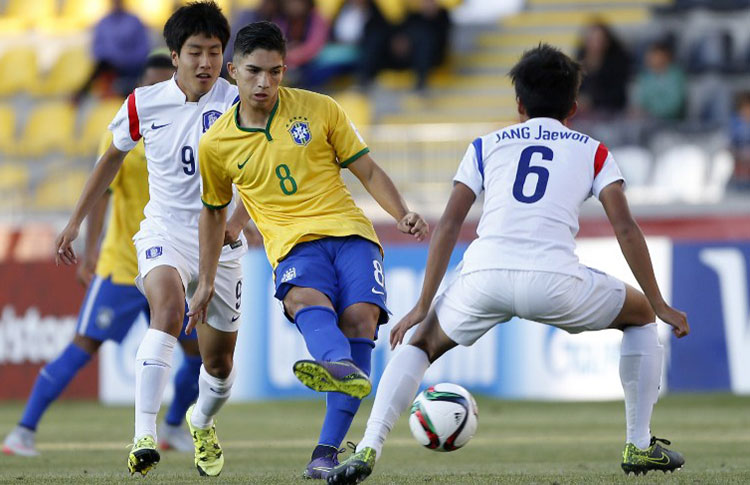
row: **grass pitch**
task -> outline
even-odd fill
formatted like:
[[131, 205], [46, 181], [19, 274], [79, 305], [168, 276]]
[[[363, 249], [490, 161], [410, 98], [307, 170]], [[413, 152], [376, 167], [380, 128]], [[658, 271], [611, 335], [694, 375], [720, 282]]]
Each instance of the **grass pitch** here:
[[[624, 414], [622, 402], [584, 403], [513, 402], [479, 398], [479, 428], [476, 436], [465, 448], [451, 453], [437, 453], [420, 447], [410, 435], [404, 416], [387, 442], [384, 454], [368, 483], [379, 484], [471, 483], [482, 484], [605, 484], [616, 483], [641, 484], [750, 484], [750, 398], [725, 395], [676, 395], [663, 398], [654, 412], [653, 433], [673, 441], [672, 447], [686, 455], [686, 468], [672, 475], [651, 472], [645, 477], [626, 477], [619, 467], [624, 438]], [[225, 451], [226, 465], [219, 479], [200, 478], [189, 455], [165, 451], [158, 467], [144, 478], [144, 483], [163, 484], [213, 483], [272, 484], [309, 483], [300, 477], [315, 442], [323, 410], [323, 401], [230, 404], [223, 409], [217, 428]], [[55, 403], [39, 427], [38, 444], [42, 457], [32, 459], [0, 455], [0, 483], [27, 484], [124, 483], [142, 479], [128, 476], [125, 465], [132, 428], [132, 407], [105, 407], [95, 403]], [[0, 404], [0, 433], [5, 434], [21, 415], [21, 403]], [[359, 440], [372, 402], [367, 400], [350, 431], [349, 439]]]

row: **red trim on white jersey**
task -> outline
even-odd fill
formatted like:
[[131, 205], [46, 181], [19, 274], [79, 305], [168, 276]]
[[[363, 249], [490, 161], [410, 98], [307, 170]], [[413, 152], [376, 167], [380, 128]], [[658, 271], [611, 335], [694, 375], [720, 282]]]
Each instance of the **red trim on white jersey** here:
[[600, 142], [595, 154], [594, 165], [594, 178], [598, 175], [602, 169], [605, 162], [608, 156], [608, 148], [602, 143]]
[[142, 136], [141, 136], [139, 128], [139, 119], [136, 107], [135, 92], [132, 92], [128, 97], [128, 107], [129, 129], [131, 138], [134, 142], [140, 140]]

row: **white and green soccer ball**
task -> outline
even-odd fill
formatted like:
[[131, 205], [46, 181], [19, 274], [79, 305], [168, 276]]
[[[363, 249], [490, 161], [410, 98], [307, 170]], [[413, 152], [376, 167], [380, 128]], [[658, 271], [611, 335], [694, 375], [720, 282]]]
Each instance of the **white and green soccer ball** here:
[[429, 449], [442, 452], [453, 451], [462, 447], [473, 437], [476, 431], [478, 422], [478, 408], [472, 395], [465, 389], [459, 385], [448, 383], [440, 383], [426, 389], [417, 396], [411, 407], [409, 421], [411, 431], [416, 440], [422, 445]]

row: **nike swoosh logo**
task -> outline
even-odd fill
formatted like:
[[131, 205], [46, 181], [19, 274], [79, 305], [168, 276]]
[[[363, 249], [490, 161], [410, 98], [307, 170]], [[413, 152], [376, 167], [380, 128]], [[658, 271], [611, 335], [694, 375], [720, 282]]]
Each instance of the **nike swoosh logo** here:
[[670, 460], [668, 456], [662, 451], [662, 453], [661, 457], [657, 459], [652, 457], [646, 457], [646, 460], [651, 463], [661, 465], [666, 465], [670, 463]]
[[386, 292], [377, 290], [373, 287], [371, 290], [373, 294], [382, 295], [386, 294], [384, 293]]
[[157, 125], [154, 123], [152, 123], [151, 129], [153, 130], [157, 130], [161, 128], [165, 127], [171, 124], [172, 123], [169, 123], [161, 125]]
[[234, 317], [232, 317], [231, 321], [234, 322], [240, 318], [240, 316], [238, 315]]
[[244, 162], [240, 164], [239, 162], [238, 165], [238, 169], [243, 169], [244, 167], [248, 162], [252, 155], [251, 153]]

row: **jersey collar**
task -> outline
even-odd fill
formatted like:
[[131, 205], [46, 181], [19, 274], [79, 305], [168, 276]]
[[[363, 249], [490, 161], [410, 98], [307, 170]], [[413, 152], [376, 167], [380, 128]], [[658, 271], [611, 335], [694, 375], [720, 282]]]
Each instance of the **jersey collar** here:
[[239, 120], [239, 111], [241, 100], [235, 104], [235, 112], [234, 117], [235, 121], [235, 125], [240, 131], [252, 133], [260, 132], [264, 133], [268, 141], [273, 141], [270, 132], [270, 128], [276, 113], [277, 113], [280, 102], [281, 97], [281, 93], [279, 89], [277, 97], [277, 100], [272, 109], [270, 114], [265, 128], [246, 128], [241, 126]]
[[169, 83], [169, 92], [171, 97], [172, 95], [177, 102], [178, 99], [181, 104], [190, 104], [201, 105], [206, 103], [209, 98], [211, 93], [216, 89], [218, 84], [222, 78], [217, 78], [214, 84], [209, 91], [199, 98], [198, 102], [188, 102], [186, 95], [180, 88], [177, 82], [176, 72]]

